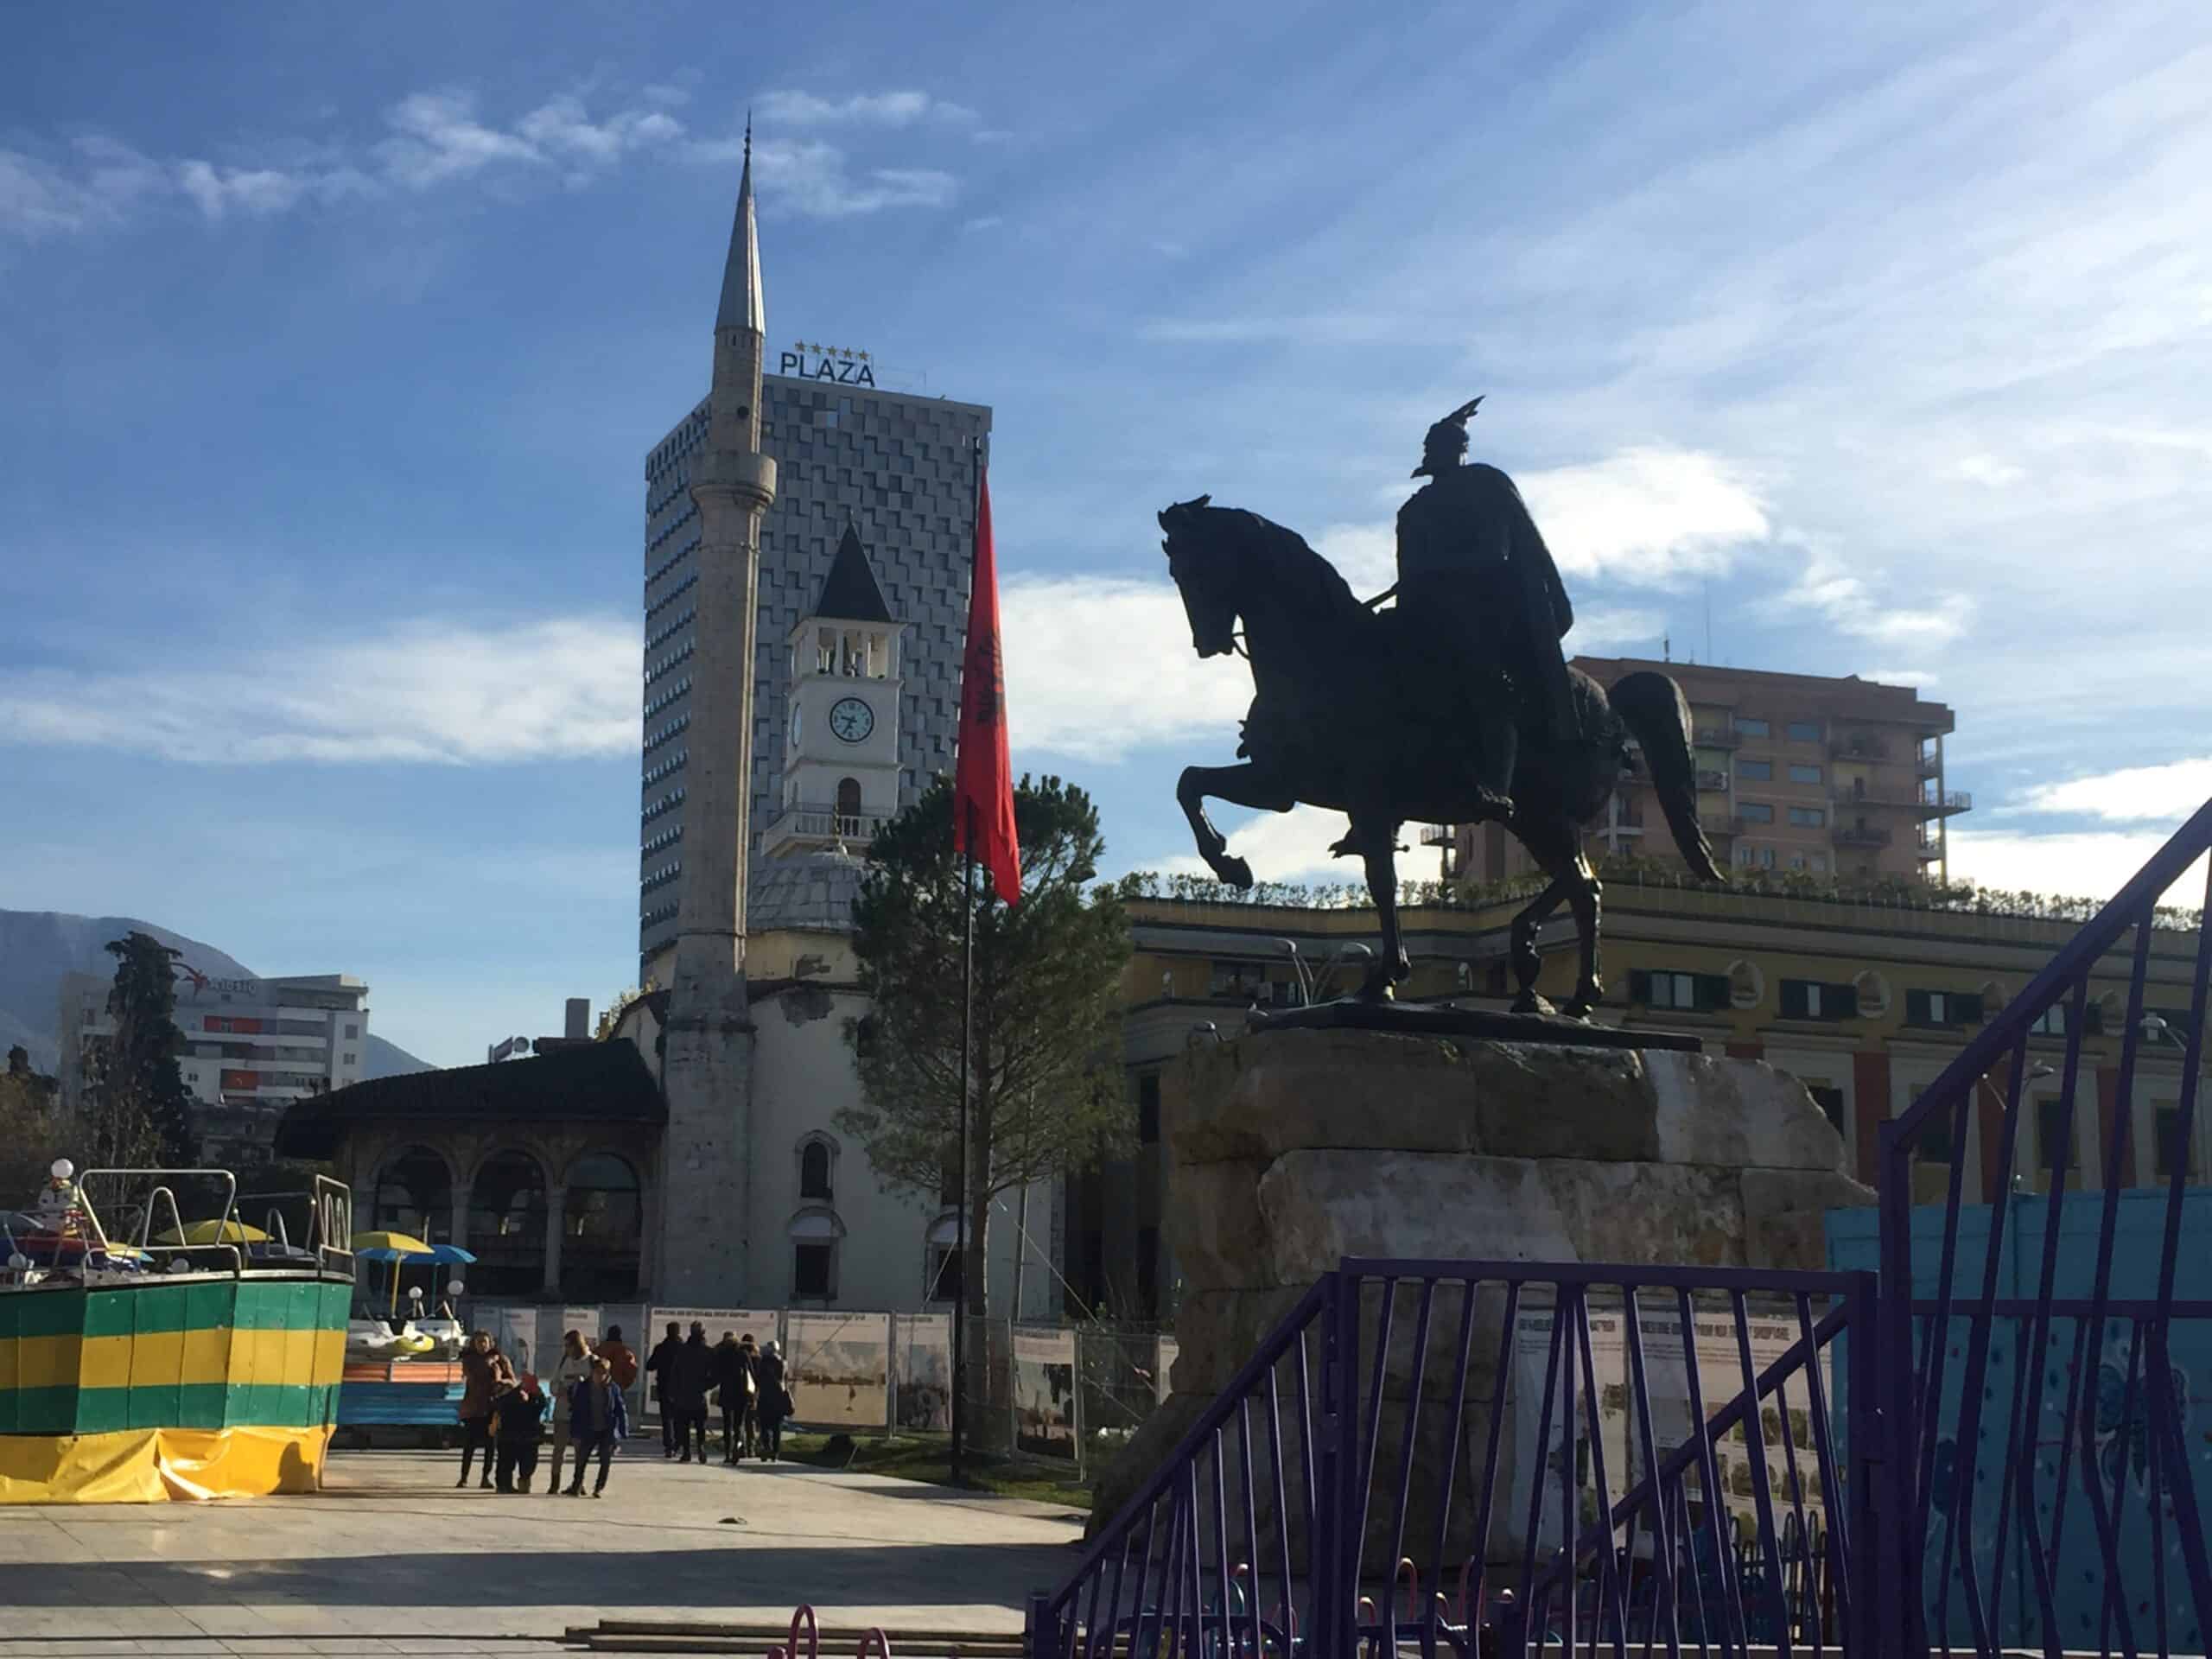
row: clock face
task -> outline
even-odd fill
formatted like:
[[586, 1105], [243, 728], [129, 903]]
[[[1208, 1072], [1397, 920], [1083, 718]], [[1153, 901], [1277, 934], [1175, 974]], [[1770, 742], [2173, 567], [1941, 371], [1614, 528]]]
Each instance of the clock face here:
[[874, 723], [873, 709], [868, 702], [857, 697], [845, 697], [836, 702], [829, 713], [829, 723], [833, 734], [847, 743], [860, 743], [872, 734]]

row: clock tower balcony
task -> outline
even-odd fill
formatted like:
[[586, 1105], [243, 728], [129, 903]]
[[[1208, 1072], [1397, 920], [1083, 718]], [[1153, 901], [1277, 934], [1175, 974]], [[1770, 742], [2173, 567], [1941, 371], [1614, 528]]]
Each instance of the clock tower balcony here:
[[772, 858], [804, 851], [823, 849], [839, 842], [856, 856], [865, 852], [874, 836], [892, 815], [874, 812], [848, 813], [839, 811], [833, 803], [800, 803], [783, 809], [770, 823], [762, 836], [763, 854]]

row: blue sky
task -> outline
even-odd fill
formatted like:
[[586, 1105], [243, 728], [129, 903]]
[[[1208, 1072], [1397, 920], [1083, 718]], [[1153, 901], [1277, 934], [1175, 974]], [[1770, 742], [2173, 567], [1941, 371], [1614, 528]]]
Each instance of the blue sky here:
[[[1388, 527], [1427, 423], [1480, 391], [1476, 451], [1521, 479], [1577, 595], [1579, 649], [1706, 654], [1738, 664], [1915, 680], [1959, 711], [1949, 778], [1978, 802], [1956, 830], [1955, 872], [2053, 890], [2107, 891], [2212, 785], [2201, 689], [2212, 578], [2212, 21], [2170, 6], [1299, 6], [1227, 7], [36, 7], [13, 17], [0, 94], [0, 906], [137, 913], [208, 939], [265, 972], [354, 971], [372, 982], [378, 1030], [434, 1061], [464, 1063], [503, 1033], [553, 1029], [563, 995], [609, 999], [634, 969], [638, 548], [643, 454], [702, 390], [744, 109], [756, 109], [771, 332], [863, 346], [912, 385], [991, 404], [1016, 765], [1076, 777], [1100, 796], [1117, 868], [1188, 856], [1171, 781], [1189, 759], [1226, 760], [1243, 665], [1193, 661], [1160, 563], [1153, 510], [1203, 490], [1302, 529], [1363, 584], [1387, 582]], [[1331, 826], [1300, 814], [1240, 835], [1262, 874], [1313, 871]]]

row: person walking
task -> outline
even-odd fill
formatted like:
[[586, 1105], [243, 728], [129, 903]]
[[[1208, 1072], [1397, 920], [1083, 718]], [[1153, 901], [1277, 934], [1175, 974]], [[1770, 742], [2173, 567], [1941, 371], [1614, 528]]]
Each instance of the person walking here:
[[760, 1357], [754, 1368], [759, 1391], [759, 1414], [764, 1460], [772, 1463], [779, 1459], [782, 1424], [791, 1410], [791, 1402], [785, 1386], [785, 1369], [778, 1342], [772, 1338], [762, 1345]]
[[759, 1452], [760, 1404], [761, 1397], [757, 1371], [760, 1354], [753, 1334], [747, 1332], [741, 1338], [740, 1346], [748, 1374], [753, 1378], [753, 1385], [746, 1397], [740, 1429], [741, 1456], [757, 1456]]
[[563, 1351], [550, 1381], [553, 1416], [550, 1470], [547, 1491], [549, 1496], [559, 1493], [564, 1454], [571, 1444], [571, 1395], [575, 1383], [589, 1378], [593, 1351], [579, 1330], [571, 1329], [564, 1333]]
[[754, 1385], [749, 1357], [734, 1332], [727, 1332], [713, 1351], [717, 1397], [721, 1416], [723, 1462], [732, 1466], [738, 1463], [743, 1443], [741, 1431]]
[[588, 1458], [596, 1452], [599, 1465], [592, 1496], [595, 1498], [603, 1494], [615, 1447], [628, 1433], [628, 1417], [621, 1390], [614, 1385], [607, 1361], [603, 1354], [592, 1357], [590, 1376], [574, 1385], [570, 1396], [572, 1442], [575, 1455], [575, 1472], [566, 1495], [582, 1497]]
[[534, 1375], [525, 1372], [494, 1396], [494, 1439], [497, 1450], [497, 1490], [502, 1493], [529, 1493], [537, 1465], [546, 1401]]
[[674, 1459], [677, 1455], [677, 1441], [679, 1425], [670, 1398], [672, 1363], [683, 1347], [680, 1323], [669, 1321], [664, 1339], [655, 1346], [645, 1364], [645, 1370], [652, 1378], [652, 1394], [659, 1407], [664, 1459]]
[[639, 1361], [634, 1352], [623, 1339], [622, 1327], [610, 1325], [604, 1338], [594, 1346], [594, 1351], [607, 1357], [615, 1387], [626, 1391], [636, 1383], [639, 1370]]
[[465, 1389], [456, 1413], [463, 1432], [463, 1459], [456, 1489], [467, 1486], [472, 1462], [478, 1448], [482, 1447], [481, 1487], [490, 1489], [494, 1484], [493, 1452], [490, 1431], [495, 1395], [515, 1382], [512, 1368], [499, 1352], [487, 1330], [473, 1331], [461, 1358]]
[[692, 1462], [695, 1440], [699, 1462], [706, 1461], [706, 1421], [709, 1395], [714, 1380], [715, 1363], [706, 1339], [703, 1322], [693, 1321], [688, 1339], [680, 1346], [663, 1379], [664, 1409], [671, 1397], [677, 1414], [677, 1440], [680, 1462]]

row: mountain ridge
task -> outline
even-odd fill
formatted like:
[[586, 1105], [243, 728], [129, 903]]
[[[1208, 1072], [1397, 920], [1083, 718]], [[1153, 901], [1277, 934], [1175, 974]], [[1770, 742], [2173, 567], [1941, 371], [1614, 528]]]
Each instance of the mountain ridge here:
[[[19, 1043], [29, 1051], [35, 1070], [53, 1072], [59, 1058], [59, 996], [63, 976], [73, 972], [111, 977], [113, 960], [105, 950], [105, 943], [136, 930], [182, 952], [181, 960], [213, 978], [263, 978], [220, 949], [155, 923], [124, 916], [87, 916], [69, 912], [0, 909], [0, 1049]], [[372, 1031], [364, 1043], [364, 1077], [367, 1079], [436, 1069]]]

